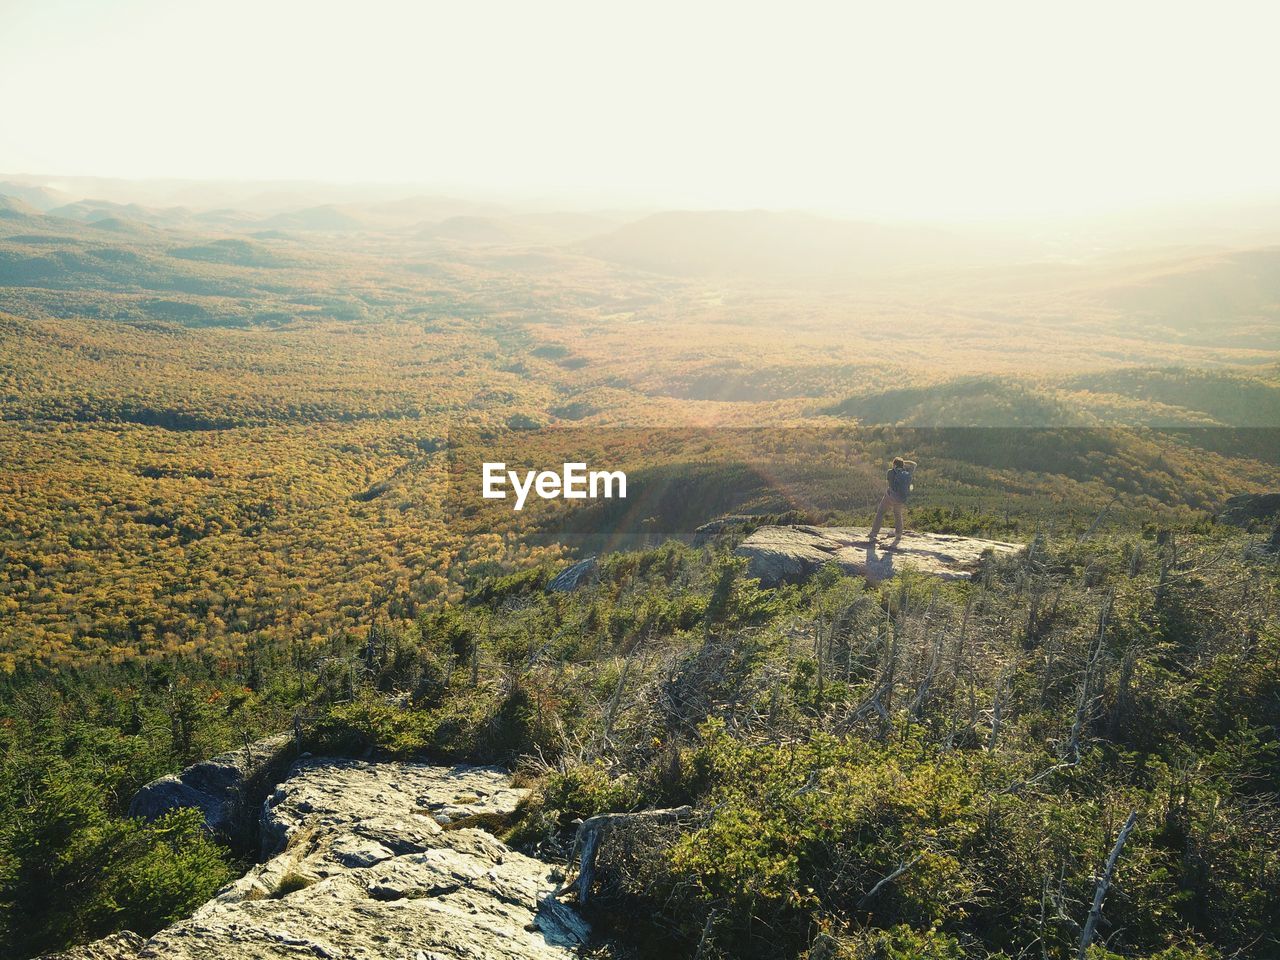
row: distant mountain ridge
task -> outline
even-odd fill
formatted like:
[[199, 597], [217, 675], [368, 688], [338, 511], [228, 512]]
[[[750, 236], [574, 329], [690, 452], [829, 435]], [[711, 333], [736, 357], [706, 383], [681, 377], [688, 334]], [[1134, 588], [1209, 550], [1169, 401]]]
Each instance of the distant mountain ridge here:
[[19, 199], [0, 194], [0, 214], [11, 219], [24, 218], [38, 215], [39, 211], [28, 204]]
[[0, 198], [8, 198], [22, 202], [37, 211], [44, 212], [73, 201], [75, 196], [48, 187], [9, 181], [0, 181]]
[[955, 266], [980, 262], [984, 258], [967, 239], [937, 228], [832, 219], [805, 213], [758, 210], [738, 211], [685, 211], [659, 212], [584, 242], [583, 251], [598, 258], [646, 270], [677, 275], [784, 276], [851, 275], [934, 266]]

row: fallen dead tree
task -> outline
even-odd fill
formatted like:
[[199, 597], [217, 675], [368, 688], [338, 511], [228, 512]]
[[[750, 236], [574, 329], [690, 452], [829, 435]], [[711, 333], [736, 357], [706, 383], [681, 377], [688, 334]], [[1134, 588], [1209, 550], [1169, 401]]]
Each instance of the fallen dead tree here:
[[579, 854], [579, 868], [576, 880], [565, 884], [557, 895], [576, 887], [579, 905], [587, 905], [596, 875], [596, 866], [603, 844], [612, 858], [625, 857], [635, 849], [637, 841], [652, 840], [655, 831], [680, 825], [692, 821], [696, 815], [695, 809], [687, 805], [675, 808], [656, 809], [627, 813], [613, 813], [594, 816], [583, 822], [578, 829], [574, 848]]

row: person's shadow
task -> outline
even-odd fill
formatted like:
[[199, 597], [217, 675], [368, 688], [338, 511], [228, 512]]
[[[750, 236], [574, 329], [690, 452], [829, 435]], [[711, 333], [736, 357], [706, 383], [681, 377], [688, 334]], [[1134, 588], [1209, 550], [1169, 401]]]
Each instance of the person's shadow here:
[[894, 552], [888, 551], [877, 555], [876, 544], [873, 540], [868, 542], [866, 550], [866, 569], [868, 579], [877, 581], [887, 579], [894, 575]]

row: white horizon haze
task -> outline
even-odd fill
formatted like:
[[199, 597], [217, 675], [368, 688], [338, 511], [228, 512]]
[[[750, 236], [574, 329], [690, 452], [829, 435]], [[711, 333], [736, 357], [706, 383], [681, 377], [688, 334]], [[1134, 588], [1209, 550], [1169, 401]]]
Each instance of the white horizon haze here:
[[1280, 196], [1280, 127], [1271, 121], [1280, 65], [1270, 49], [1280, 30], [1280, 5], [1262, 2], [1045, 4], [1000, 0], [892, 5], [810, 2], [767, 5], [719, 2], [624, 5], [574, 0], [456, 4], [375, 0], [357, 5], [289, 0], [164, 3], [153, 0], [0, 0], [0, 169], [60, 176], [436, 185], [458, 193], [559, 198], [573, 205], [800, 209], [836, 215], [925, 220], [1021, 219]]

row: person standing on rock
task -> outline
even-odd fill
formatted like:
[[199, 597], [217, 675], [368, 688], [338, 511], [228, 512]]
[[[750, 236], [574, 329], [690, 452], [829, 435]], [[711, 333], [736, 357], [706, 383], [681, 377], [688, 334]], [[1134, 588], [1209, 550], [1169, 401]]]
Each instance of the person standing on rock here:
[[888, 486], [879, 503], [869, 538], [869, 546], [874, 549], [886, 510], [891, 507], [895, 518], [895, 538], [887, 549], [897, 548], [903, 534], [903, 510], [913, 486], [913, 476], [917, 465], [915, 461], [905, 460], [901, 457], [895, 457], [888, 472]]

